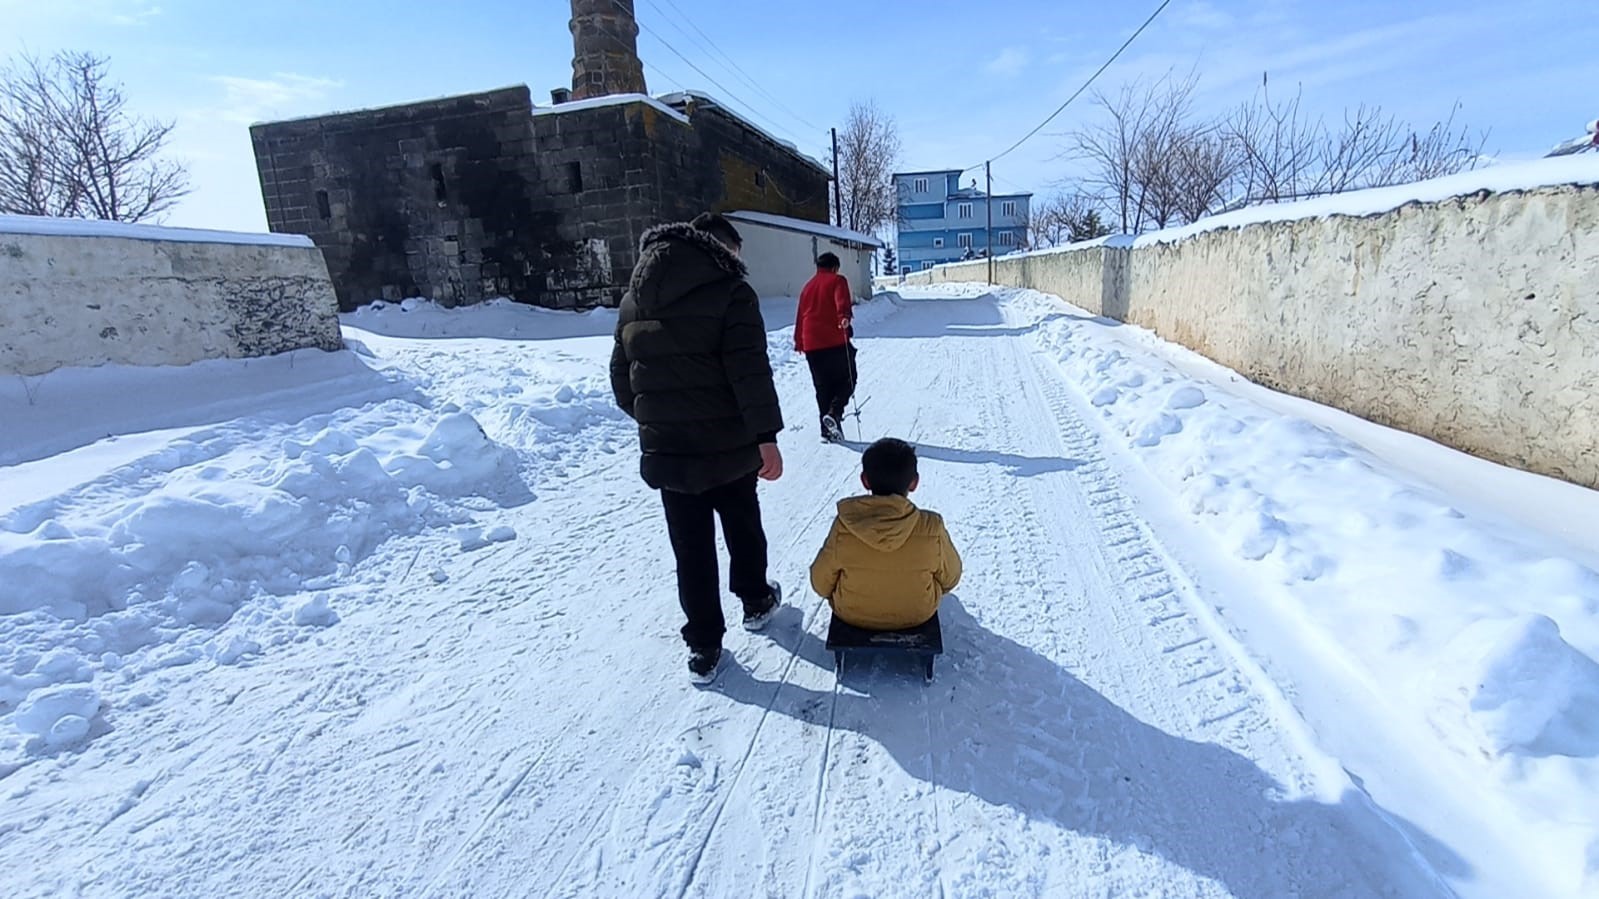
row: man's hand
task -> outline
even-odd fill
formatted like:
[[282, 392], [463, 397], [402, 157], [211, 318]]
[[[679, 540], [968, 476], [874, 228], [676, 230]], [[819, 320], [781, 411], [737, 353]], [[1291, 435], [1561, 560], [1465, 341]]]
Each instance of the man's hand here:
[[768, 443], [759, 445], [762, 466], [758, 473], [759, 478], [770, 481], [774, 481], [780, 478], [783, 472], [783, 463], [781, 453], [776, 443]]

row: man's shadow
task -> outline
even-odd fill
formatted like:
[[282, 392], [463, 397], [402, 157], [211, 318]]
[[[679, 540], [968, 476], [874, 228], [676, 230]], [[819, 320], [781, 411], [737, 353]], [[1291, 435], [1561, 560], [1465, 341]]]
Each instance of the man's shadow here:
[[[1035, 457], [995, 451], [972, 451], [917, 442], [913, 444], [919, 458], [960, 464], [983, 465], [994, 465], [1006, 468], [1009, 474], [1016, 477], [1030, 477], [1064, 471], [1073, 471], [1083, 464], [1082, 460], [1062, 457]], [[858, 453], [863, 453], [870, 446], [869, 442], [844, 439], [837, 444]]]
[[[835, 722], [881, 745], [913, 778], [1014, 810], [1025, 820], [1041, 820], [1163, 857], [1198, 876], [1214, 880], [1242, 899], [1267, 899], [1295, 895], [1449, 895], [1435, 874], [1467, 878], [1473, 869], [1453, 851], [1395, 816], [1377, 813], [1364, 795], [1349, 790], [1337, 804], [1284, 797], [1281, 785], [1245, 757], [1223, 747], [1175, 737], [1132, 716], [1043, 655], [979, 626], [952, 594], [941, 605], [945, 648], [934, 683], [923, 687], [917, 663], [906, 659], [901, 673], [887, 661], [847, 658]], [[833, 695], [757, 679], [735, 664], [712, 687], [730, 699], [814, 723]], [[773, 622], [768, 634], [806, 662], [831, 670], [833, 660], [822, 639], [804, 630], [796, 610]]]

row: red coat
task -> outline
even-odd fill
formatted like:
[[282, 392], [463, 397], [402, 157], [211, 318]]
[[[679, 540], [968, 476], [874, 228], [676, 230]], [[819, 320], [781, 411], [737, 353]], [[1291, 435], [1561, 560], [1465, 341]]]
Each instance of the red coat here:
[[848, 338], [844, 325], [852, 316], [853, 303], [847, 279], [838, 273], [820, 270], [801, 291], [795, 326], [795, 346], [798, 351], [806, 353], [828, 349], [844, 345]]

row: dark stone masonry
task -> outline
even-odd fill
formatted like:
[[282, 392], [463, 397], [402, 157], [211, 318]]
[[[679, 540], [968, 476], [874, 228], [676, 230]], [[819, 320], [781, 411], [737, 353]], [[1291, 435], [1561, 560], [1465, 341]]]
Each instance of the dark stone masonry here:
[[254, 125], [251, 130], [270, 230], [306, 234], [323, 250], [343, 311], [374, 300], [426, 296], [452, 306], [500, 296], [553, 308], [583, 308], [620, 302], [643, 230], [661, 222], [686, 218], [705, 210], [754, 210], [820, 222], [827, 221], [829, 174], [819, 164], [772, 140], [706, 98], [680, 94], [652, 102], [639, 95], [612, 96], [602, 101], [534, 108], [528, 87], [514, 88], [329, 116]]
[[655, 224], [688, 218], [703, 211], [759, 211], [819, 222], [828, 221], [829, 171], [704, 97], [686, 93], [650, 100], [635, 45], [639, 29], [632, 0], [570, 0], [574, 48], [572, 89], [552, 90], [552, 106], [535, 109], [526, 86], [348, 113], [254, 125], [251, 134], [270, 230], [308, 235], [323, 252], [342, 311], [373, 301], [423, 296], [453, 306], [501, 296], [557, 309], [617, 305], [626, 287], [642, 232]]

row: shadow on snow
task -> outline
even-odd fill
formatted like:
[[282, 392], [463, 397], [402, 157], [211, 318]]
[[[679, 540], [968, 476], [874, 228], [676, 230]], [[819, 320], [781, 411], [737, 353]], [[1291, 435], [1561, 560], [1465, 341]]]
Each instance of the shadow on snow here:
[[[1015, 812], [1021, 820], [1047, 820], [1062, 828], [1155, 854], [1246, 899], [1298, 895], [1303, 888], [1334, 893], [1372, 889], [1406, 896], [1447, 892], [1423, 866], [1381, 861], [1411, 856], [1386, 846], [1402, 833], [1436, 871], [1456, 877], [1470, 875], [1471, 867], [1453, 851], [1391, 815], [1377, 814], [1363, 794], [1348, 790], [1338, 804], [1284, 798], [1282, 786], [1250, 760], [1224, 747], [1175, 737], [1134, 717], [1052, 661], [977, 624], [953, 594], [941, 606], [946, 647], [935, 683], [925, 688], [914, 664], [903, 675], [884, 670], [892, 661], [847, 660], [835, 723], [881, 745], [907, 775]], [[759, 679], [735, 663], [712, 688], [734, 701], [825, 726], [832, 694]], [[799, 610], [788, 608], [766, 633], [805, 662], [831, 671], [832, 658], [821, 638], [802, 629]]]

